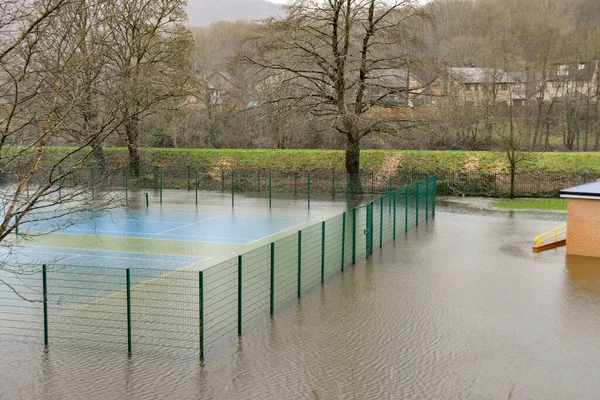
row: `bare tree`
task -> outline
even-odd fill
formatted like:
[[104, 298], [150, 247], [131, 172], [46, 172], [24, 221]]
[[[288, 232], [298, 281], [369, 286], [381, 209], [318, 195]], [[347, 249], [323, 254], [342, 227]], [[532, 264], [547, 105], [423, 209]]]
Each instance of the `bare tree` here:
[[271, 73], [270, 79], [294, 88], [286, 92], [293, 94], [278, 99], [285, 102], [291, 99], [297, 108], [319, 117], [345, 137], [346, 145], [346, 171], [352, 175], [351, 185], [354, 192], [360, 192], [360, 155], [361, 139], [375, 132], [392, 130], [393, 125], [372, 116], [365, 118], [367, 111], [378, 105], [386, 106], [394, 96], [407, 96], [410, 89], [398, 84], [388, 85], [389, 81], [400, 76], [399, 70], [408, 68], [409, 64], [417, 65], [412, 52], [416, 41], [415, 29], [425, 16], [413, 0], [382, 1], [378, 0], [311, 0], [307, 1], [297, 1], [286, 7], [289, 16], [284, 19], [274, 19], [264, 22], [248, 59], [255, 65]]
[[[119, 125], [114, 120], [104, 128], [97, 128], [88, 132], [84, 141], [56, 156], [48, 154], [47, 145], [59, 143], [68, 135], [74, 123], [72, 111], [84, 104], [92, 86], [71, 78], [84, 72], [87, 68], [80, 58], [81, 40], [87, 34], [74, 25], [63, 25], [64, 17], [73, 11], [88, 12], [91, 6], [86, 0], [57, 1], [45, 0], [28, 4], [27, 13], [18, 7], [3, 9], [0, 48], [0, 98], [4, 100], [0, 112], [0, 178], [5, 182], [0, 188], [0, 248], [10, 248], [14, 243], [12, 233], [25, 222], [32, 224], [45, 220], [47, 227], [41, 231], [55, 230], [80, 218], [84, 211], [118, 205], [114, 199], [101, 196], [95, 198], [93, 188], [102, 181], [100, 173], [94, 179], [84, 172], [96, 149]], [[0, 263], [1, 270], [17, 271], [5, 260]], [[11, 253], [3, 250], [2, 255]], [[21, 230], [26, 237], [28, 232]]]
[[140, 118], [157, 110], [166, 101], [175, 97], [182, 98], [186, 95], [191, 73], [190, 55], [193, 42], [190, 34], [183, 25], [186, 20], [186, 15], [184, 10], [185, 0], [118, 0], [106, 2], [105, 9], [107, 19], [106, 28], [110, 34], [112, 48], [109, 64], [120, 78], [118, 85], [113, 88], [114, 100], [118, 105], [125, 120], [124, 128], [121, 132], [126, 141], [130, 159], [130, 167], [134, 176], [139, 176], [141, 164], [138, 148]]

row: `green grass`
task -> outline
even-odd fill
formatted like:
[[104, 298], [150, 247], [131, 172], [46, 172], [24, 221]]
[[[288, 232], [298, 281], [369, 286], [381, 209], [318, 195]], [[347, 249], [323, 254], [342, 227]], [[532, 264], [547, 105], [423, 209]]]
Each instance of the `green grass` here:
[[[159, 165], [165, 168], [184, 168], [188, 166], [201, 169], [270, 170], [277, 171], [337, 171], [341, 172], [345, 170], [344, 151], [330, 150], [215, 149], [181, 149], [141, 148], [140, 154], [145, 165]], [[390, 173], [398, 171], [427, 174], [443, 171], [494, 172], [502, 172], [507, 170], [506, 158], [503, 152], [438, 151], [424, 151], [362, 150], [361, 155], [361, 170]], [[600, 172], [600, 153], [556, 153], [531, 153], [525, 162], [520, 165], [519, 171], [578, 172]], [[120, 164], [126, 163], [127, 153], [126, 148], [105, 148], [108, 158], [120, 160]], [[70, 148], [62, 147], [52, 147], [48, 149], [49, 162], [62, 156]]]
[[567, 200], [563, 199], [503, 199], [494, 203], [494, 206], [502, 209], [513, 210], [546, 210], [567, 211]]

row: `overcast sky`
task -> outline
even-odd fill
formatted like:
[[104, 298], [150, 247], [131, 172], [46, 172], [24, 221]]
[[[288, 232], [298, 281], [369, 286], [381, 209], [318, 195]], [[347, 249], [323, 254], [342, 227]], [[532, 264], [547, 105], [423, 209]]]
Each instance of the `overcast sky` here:
[[[276, 3], [283, 4], [287, 2], [289, 0], [267, 0], [274, 3]], [[420, 3], [425, 3], [430, 0], [420, 0]]]

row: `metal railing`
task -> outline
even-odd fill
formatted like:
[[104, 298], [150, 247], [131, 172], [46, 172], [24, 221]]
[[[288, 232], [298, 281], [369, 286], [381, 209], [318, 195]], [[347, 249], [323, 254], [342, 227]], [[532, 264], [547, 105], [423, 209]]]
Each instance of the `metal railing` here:
[[[201, 169], [192, 166], [177, 168], [154, 166], [145, 166], [134, 172], [129, 168], [113, 169], [101, 172], [94, 166], [73, 169], [66, 167], [47, 170], [40, 169], [27, 186], [27, 190], [47, 182], [50, 177], [62, 177], [57, 182], [59, 198], [62, 190], [80, 186], [84, 182], [96, 182], [96, 190], [122, 190], [127, 198], [134, 191], [155, 190], [162, 201], [163, 190], [181, 189], [196, 193], [196, 202], [202, 201], [197, 194], [204, 191], [231, 193], [231, 200], [234, 204], [236, 193], [260, 193], [271, 198], [275, 194], [293, 194], [297, 196], [306, 196], [308, 204], [312, 195], [332, 195], [383, 194], [423, 179], [430, 174], [408, 171], [398, 171], [391, 174], [369, 171], [354, 175], [333, 171], [283, 171], [249, 170]], [[454, 195], [500, 197], [509, 197], [511, 184], [510, 173], [506, 172], [457, 171], [442, 170], [435, 172], [438, 179], [438, 195]], [[558, 197], [560, 189], [600, 180], [600, 172], [577, 172], [517, 171], [515, 175], [514, 194], [519, 197]], [[6, 183], [15, 182], [28, 171], [22, 171], [11, 174], [5, 173], [4, 179]]]
[[534, 238], [534, 244], [539, 246], [551, 241], [554, 242], [558, 241], [559, 239], [563, 239], [563, 235], [566, 236], [567, 228], [568, 226], [564, 225], [544, 233]]

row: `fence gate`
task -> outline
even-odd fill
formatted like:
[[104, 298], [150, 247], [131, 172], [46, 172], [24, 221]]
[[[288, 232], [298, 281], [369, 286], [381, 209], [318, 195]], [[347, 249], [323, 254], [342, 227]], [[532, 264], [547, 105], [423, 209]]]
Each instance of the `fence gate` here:
[[355, 246], [359, 257], [364, 256], [368, 258], [373, 252], [374, 237], [373, 222], [374, 218], [373, 211], [373, 201], [367, 204], [356, 208], [356, 216], [355, 242]]

